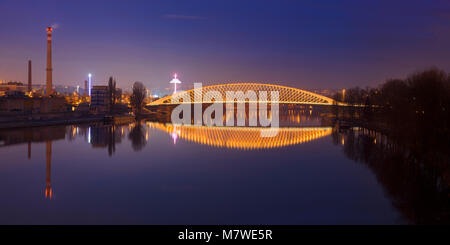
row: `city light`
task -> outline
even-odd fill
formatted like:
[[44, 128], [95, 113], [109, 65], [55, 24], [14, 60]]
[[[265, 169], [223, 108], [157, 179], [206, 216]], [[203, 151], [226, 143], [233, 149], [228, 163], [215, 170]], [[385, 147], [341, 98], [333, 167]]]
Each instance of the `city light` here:
[[177, 80], [177, 73], [175, 73], [174, 76], [174, 78], [169, 82], [174, 84], [174, 90], [173, 94], [176, 94], [177, 90], [177, 84], [181, 84], [181, 82], [178, 78]]
[[91, 127], [90, 128], [89, 126], [88, 131], [87, 137], [88, 143], [91, 143]]
[[92, 75], [90, 72], [88, 75], [88, 96], [91, 96], [91, 92], [92, 84], [91, 79]]

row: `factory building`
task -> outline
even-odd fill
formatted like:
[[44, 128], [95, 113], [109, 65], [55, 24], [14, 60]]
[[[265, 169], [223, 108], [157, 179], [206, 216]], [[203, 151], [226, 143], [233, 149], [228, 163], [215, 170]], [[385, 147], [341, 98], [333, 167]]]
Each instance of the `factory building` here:
[[29, 88], [22, 83], [20, 82], [2, 82], [4, 83], [0, 83], [0, 96], [10, 95], [17, 94], [24, 94], [28, 89]]
[[0, 98], [0, 113], [17, 113], [22, 114], [35, 113], [33, 114], [42, 113], [48, 113], [63, 112], [67, 111], [67, 108], [65, 100], [63, 97], [39, 98], [32, 98], [27, 96], [21, 95], [9, 95]]
[[[101, 114], [111, 111], [110, 110], [111, 94], [108, 86], [101, 85], [97, 85], [92, 87], [91, 92], [91, 98], [90, 111], [94, 113]], [[116, 89], [114, 96], [116, 96], [116, 104], [114, 108], [115, 109], [120, 109], [120, 103], [117, 103], [118, 98], [120, 98], [122, 93], [121, 89]]]
[[91, 111], [98, 113], [102, 113], [108, 111], [109, 107], [109, 101], [108, 86], [93, 86], [91, 90]]

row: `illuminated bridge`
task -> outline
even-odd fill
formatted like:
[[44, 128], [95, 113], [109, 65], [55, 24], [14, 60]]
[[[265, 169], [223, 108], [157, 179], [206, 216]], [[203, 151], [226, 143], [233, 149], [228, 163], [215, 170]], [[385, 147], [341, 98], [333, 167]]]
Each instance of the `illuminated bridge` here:
[[[195, 94], [198, 97], [204, 98], [206, 93], [214, 91], [218, 91], [222, 96], [222, 101], [215, 100], [218, 102], [226, 103], [226, 91], [235, 92], [241, 91], [244, 93], [237, 93], [234, 101], [238, 103], [247, 102], [259, 102], [257, 101], [251, 101], [243, 94], [249, 91], [253, 91], [258, 94], [261, 91], [267, 91], [267, 103], [273, 102], [270, 97], [271, 91], [278, 91], [279, 94], [278, 103], [283, 104], [299, 104], [322, 105], [331, 105], [336, 103], [333, 99], [314, 93], [304, 90], [278, 85], [254, 83], [234, 83], [228, 84], [206, 86], [201, 88], [197, 88], [165, 97], [148, 104], [148, 106], [167, 105], [194, 103], [204, 103], [200, 100], [199, 102], [195, 102]], [[191, 100], [189, 101], [172, 102], [172, 98], [179, 96], [182, 93], [187, 93]]]
[[261, 137], [261, 131], [267, 130], [271, 130], [270, 128], [252, 127], [215, 127], [188, 125], [178, 125], [150, 122], [146, 122], [149, 127], [163, 131], [171, 135], [175, 142], [177, 138], [179, 138], [197, 143], [216, 147], [247, 150], [258, 149], [276, 148], [293, 145], [309, 142], [329, 135], [333, 132], [331, 127], [280, 127], [278, 133], [275, 137]]

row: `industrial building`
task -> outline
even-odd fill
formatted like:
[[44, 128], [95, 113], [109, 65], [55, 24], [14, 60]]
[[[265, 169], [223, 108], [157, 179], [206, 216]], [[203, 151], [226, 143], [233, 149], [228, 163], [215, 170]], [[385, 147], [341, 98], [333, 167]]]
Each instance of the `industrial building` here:
[[110, 102], [108, 91], [108, 86], [93, 86], [91, 90], [91, 110], [95, 113], [101, 113], [105, 112], [109, 110], [109, 100]]
[[124, 109], [121, 103], [120, 104], [120, 99], [122, 94], [122, 90], [117, 88], [113, 94], [111, 94], [108, 86], [102, 85], [97, 85], [92, 87], [91, 92], [91, 98], [90, 111], [93, 113], [97, 114], [101, 114], [112, 111], [110, 109], [111, 104], [110, 103], [112, 100], [111, 96], [115, 96], [116, 98], [116, 102], [114, 107], [115, 111], [114, 112], [127, 110], [127, 108]]
[[9, 94], [13, 94], [17, 92], [22, 93], [23, 93], [27, 92], [28, 88], [27, 86], [20, 82], [2, 82], [4, 83], [0, 83], [0, 96], [4, 96]]
[[62, 97], [30, 97], [23, 95], [13, 95], [11, 96], [6, 96], [0, 97], [0, 115], [5, 113], [10, 115], [11, 113], [20, 114], [27, 114], [31, 113], [35, 114], [40, 113], [47, 113], [64, 112], [68, 110], [65, 99]]

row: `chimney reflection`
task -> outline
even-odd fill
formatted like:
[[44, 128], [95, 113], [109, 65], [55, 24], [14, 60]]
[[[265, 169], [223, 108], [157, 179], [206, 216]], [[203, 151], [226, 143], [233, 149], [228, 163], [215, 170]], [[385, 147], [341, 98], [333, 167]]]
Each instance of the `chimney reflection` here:
[[31, 143], [29, 140], [28, 145], [28, 159], [31, 159]]
[[49, 198], [50, 199], [52, 198], [51, 179], [51, 165], [52, 147], [52, 142], [50, 141], [46, 141], [46, 181], [45, 194], [45, 198]]

